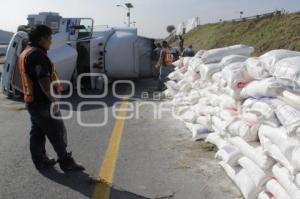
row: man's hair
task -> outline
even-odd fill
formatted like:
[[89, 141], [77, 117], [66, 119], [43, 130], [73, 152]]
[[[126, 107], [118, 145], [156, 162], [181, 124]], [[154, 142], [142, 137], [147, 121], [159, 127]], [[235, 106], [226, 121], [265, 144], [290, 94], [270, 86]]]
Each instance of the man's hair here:
[[168, 47], [168, 42], [167, 41], [163, 41], [162, 43], [162, 47], [164, 47], [164, 48]]
[[33, 26], [29, 32], [29, 41], [33, 44], [38, 44], [39, 42], [42, 38], [46, 38], [52, 35], [52, 29], [45, 25], [35, 25], [34, 28]]

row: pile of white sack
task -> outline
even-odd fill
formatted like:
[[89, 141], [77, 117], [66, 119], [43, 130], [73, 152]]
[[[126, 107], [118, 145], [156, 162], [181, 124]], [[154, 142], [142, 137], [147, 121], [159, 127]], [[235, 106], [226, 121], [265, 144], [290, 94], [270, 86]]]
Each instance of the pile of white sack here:
[[285, 50], [273, 50], [259, 57], [250, 57], [255, 48], [244, 45], [236, 45], [229, 47], [198, 52], [194, 58], [184, 58], [174, 63], [177, 69], [169, 75], [170, 81], [166, 82], [167, 90], [163, 93], [171, 99], [175, 114], [190, 129], [195, 140], [202, 139], [217, 146], [218, 150], [216, 157], [228, 175], [239, 188], [246, 199], [300, 199], [300, 95], [296, 95], [300, 89], [300, 52]]

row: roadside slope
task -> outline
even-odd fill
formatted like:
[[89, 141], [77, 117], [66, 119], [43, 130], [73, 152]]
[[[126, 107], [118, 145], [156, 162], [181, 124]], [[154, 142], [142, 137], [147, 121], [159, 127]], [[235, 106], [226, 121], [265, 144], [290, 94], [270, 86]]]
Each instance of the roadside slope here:
[[[282, 48], [300, 51], [300, 12], [295, 14], [281, 15], [255, 20], [238, 22], [226, 22], [214, 24], [210, 24], [199, 26], [199, 27], [184, 35], [185, 42], [185, 46], [192, 44], [196, 50], [203, 49], [209, 49], [241, 43], [253, 46], [256, 48], [255, 55], [259, 55], [269, 50]], [[178, 46], [178, 40], [171, 45], [174, 46]]]

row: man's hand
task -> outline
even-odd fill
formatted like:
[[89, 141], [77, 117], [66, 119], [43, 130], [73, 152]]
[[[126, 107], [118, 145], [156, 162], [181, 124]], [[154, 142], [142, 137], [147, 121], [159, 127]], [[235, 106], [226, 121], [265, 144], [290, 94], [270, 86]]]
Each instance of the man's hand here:
[[55, 104], [53, 107], [53, 111], [54, 115], [58, 115], [60, 111], [60, 108], [58, 104]]
[[49, 77], [43, 77], [45, 78], [41, 78], [39, 81], [39, 84], [41, 88], [44, 93], [49, 99], [51, 102], [55, 102], [58, 100], [53, 96], [52, 96], [50, 91], [51, 83], [51, 82]]

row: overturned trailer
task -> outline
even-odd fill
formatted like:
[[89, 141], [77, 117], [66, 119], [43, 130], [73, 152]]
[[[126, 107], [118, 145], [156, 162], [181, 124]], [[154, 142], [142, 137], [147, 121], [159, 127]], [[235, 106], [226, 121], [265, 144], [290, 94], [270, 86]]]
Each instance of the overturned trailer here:
[[[129, 28], [120, 28], [104, 27], [99, 31], [94, 31], [94, 21], [90, 18], [62, 18], [56, 13], [41, 13], [38, 15], [29, 15], [28, 22], [29, 27], [36, 24], [45, 24], [51, 27], [54, 31], [51, 48], [48, 52], [49, 57], [56, 67], [59, 79], [72, 82], [74, 87], [83, 86], [93, 89], [101, 87], [101, 82], [104, 75], [110, 79], [127, 79], [146, 78], [153, 77], [154, 73], [153, 66], [155, 62], [152, 55], [154, 47], [154, 39], [151, 39], [138, 36], [137, 29]], [[18, 64], [18, 57], [28, 44], [28, 35], [25, 28], [21, 28], [12, 38], [8, 47], [6, 61], [3, 68], [2, 85], [3, 92], [7, 95], [12, 96], [16, 95], [22, 91], [21, 86], [21, 81]], [[85, 73], [84, 85], [76, 85], [76, 78]], [[66, 84], [64, 88], [67, 89]]]

